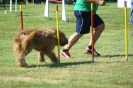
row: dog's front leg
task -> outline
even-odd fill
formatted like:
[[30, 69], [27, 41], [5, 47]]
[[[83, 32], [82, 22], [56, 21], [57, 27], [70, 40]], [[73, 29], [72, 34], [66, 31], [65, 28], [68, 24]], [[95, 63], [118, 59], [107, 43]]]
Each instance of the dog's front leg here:
[[54, 52], [51, 52], [46, 55], [51, 59], [49, 60], [53, 61], [51, 62], [58, 63], [58, 58], [56, 56]]
[[43, 52], [39, 52], [38, 57], [38, 61], [41, 62], [45, 62], [44, 55], [44, 53]]

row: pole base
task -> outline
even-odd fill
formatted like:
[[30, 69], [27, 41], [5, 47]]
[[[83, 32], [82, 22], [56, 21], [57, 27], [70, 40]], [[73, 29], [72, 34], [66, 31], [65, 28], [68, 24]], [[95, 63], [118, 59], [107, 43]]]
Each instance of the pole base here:
[[126, 59], [127, 62], [128, 60], [128, 58], [124, 58]]
[[92, 62], [94, 63], [94, 58], [92, 58]]
[[58, 60], [58, 64], [60, 64], [60, 60]]

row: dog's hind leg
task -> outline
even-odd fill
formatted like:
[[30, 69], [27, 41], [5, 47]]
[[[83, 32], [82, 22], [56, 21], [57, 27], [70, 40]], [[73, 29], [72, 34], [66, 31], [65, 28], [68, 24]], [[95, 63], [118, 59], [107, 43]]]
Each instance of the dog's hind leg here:
[[26, 48], [26, 50], [23, 50], [17, 53], [17, 58], [16, 58], [18, 65], [19, 66], [23, 67], [27, 67], [27, 64], [25, 60], [25, 56], [29, 54], [32, 50], [32, 46], [28, 46], [30, 47]]
[[38, 61], [41, 62], [45, 62], [44, 55], [44, 53], [43, 52], [39, 52], [38, 57]]
[[18, 64], [18, 66], [25, 67], [27, 67], [27, 63], [25, 61], [25, 53], [23, 52], [21, 52], [17, 54], [16, 60]]
[[52, 62], [57, 63], [58, 63], [58, 58], [56, 56], [54, 52], [52, 52], [47, 54], [46, 54], [50, 59]]

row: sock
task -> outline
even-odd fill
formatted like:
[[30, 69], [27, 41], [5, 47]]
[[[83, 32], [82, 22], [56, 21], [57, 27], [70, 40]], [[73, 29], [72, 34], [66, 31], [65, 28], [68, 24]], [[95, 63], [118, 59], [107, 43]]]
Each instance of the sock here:
[[91, 44], [90, 46], [88, 46], [89, 49], [93, 49], [92, 48]]
[[66, 49], [61, 50], [64, 52], [65, 52], [69, 51]]

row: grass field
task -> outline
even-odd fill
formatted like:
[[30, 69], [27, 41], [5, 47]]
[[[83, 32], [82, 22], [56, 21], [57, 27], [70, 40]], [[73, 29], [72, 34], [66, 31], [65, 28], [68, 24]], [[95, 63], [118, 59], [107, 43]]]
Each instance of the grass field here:
[[[26, 62], [28, 63], [28, 68], [24, 68], [18, 67], [15, 60], [15, 56], [12, 50], [13, 38], [20, 30], [20, 23], [19, 8], [18, 4], [18, 12], [14, 11], [15, 7], [13, 5], [13, 12], [10, 14], [9, 8], [9, 4], [6, 5], [6, 9], [3, 9], [2, 5], [0, 5], [0, 62], [0, 88], [133, 88], [133, 36], [129, 36], [133, 30], [133, 26], [129, 20], [130, 9], [128, 9], [128, 46], [128, 61], [126, 61], [125, 56], [124, 21], [124, 9], [120, 8], [117, 8], [117, 3], [107, 3], [106, 6], [100, 7], [97, 13], [102, 17], [105, 22], [106, 28], [97, 42], [95, 46], [96, 50], [102, 55], [99, 57], [95, 57], [95, 61], [93, 64], [91, 55], [84, 54], [84, 52], [89, 42], [90, 33], [85, 35], [71, 48], [70, 52], [72, 57], [69, 59], [65, 59], [61, 57], [61, 64], [55, 64], [50, 61], [46, 56], [47, 63], [41, 63], [37, 61], [37, 52], [33, 50], [26, 58]], [[50, 19], [44, 17], [44, 4], [27, 4], [29, 5], [22, 4], [23, 8], [23, 14], [24, 28], [42, 28], [47, 29], [56, 27], [55, 14], [55, 10], [56, 4], [50, 4], [50, 12], [49, 10]], [[73, 14], [73, 5], [66, 5], [66, 12], [69, 22], [65, 22], [61, 21], [61, 5], [59, 5], [59, 22], [60, 30], [64, 32], [68, 38], [75, 30], [75, 18]], [[57, 46], [54, 51], [55, 51], [57, 55]], [[8, 12], [4, 15], [5, 10]]]

